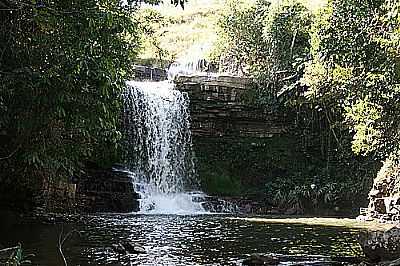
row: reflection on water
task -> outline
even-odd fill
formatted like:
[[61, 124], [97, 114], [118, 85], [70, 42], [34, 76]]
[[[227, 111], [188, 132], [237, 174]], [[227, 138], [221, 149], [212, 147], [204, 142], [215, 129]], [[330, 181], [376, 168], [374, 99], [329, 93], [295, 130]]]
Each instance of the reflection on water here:
[[[200, 216], [154, 215], [110, 215], [88, 216], [83, 223], [63, 225], [64, 232], [75, 229], [80, 231], [81, 235], [76, 235], [67, 242], [64, 247], [64, 252], [70, 265], [240, 265], [240, 261], [252, 253], [274, 253], [288, 255], [354, 256], [353, 250], [358, 248], [356, 241], [357, 231], [341, 228], [298, 225], [254, 223], [242, 220], [232, 220], [225, 216], [206, 215]], [[38, 265], [62, 265], [56, 246], [61, 225], [37, 225], [31, 224], [25, 224], [2, 226], [0, 230], [0, 244], [6, 246], [21, 241], [28, 252], [33, 252], [37, 254], [34, 262]], [[147, 254], [120, 256], [111, 250], [111, 245], [124, 240], [129, 240], [146, 248]], [[292, 265], [297, 263], [286, 263], [283, 265]]]

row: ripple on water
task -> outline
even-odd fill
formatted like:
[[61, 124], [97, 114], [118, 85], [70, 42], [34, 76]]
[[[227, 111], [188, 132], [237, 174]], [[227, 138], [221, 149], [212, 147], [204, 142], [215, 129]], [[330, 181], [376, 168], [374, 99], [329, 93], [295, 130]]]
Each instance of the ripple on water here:
[[[86, 223], [69, 225], [69, 229], [76, 229], [82, 232], [81, 236], [76, 236], [66, 243], [64, 250], [70, 265], [116, 265], [118, 261], [123, 265], [240, 265], [240, 261], [252, 253], [269, 253], [307, 257], [312, 255], [327, 256], [349, 256], [352, 249], [357, 249], [357, 231], [343, 228], [298, 225], [270, 224], [256, 223], [243, 220], [226, 219], [229, 216], [203, 215], [189, 216], [167, 215], [135, 215], [103, 215], [91, 217]], [[29, 224], [31, 234], [24, 236], [30, 240], [23, 245], [38, 255], [36, 263], [40, 265], [57, 265], [59, 254], [55, 253], [42, 253], [47, 249], [54, 246], [57, 242], [49, 243], [49, 238], [43, 238], [43, 235], [52, 235], [55, 242], [60, 229], [53, 225], [43, 226]], [[138, 244], [146, 248], [147, 254], [120, 256], [111, 250], [112, 244], [127, 240]], [[281, 265], [298, 265], [298, 258], [293, 261], [284, 261]], [[303, 259], [302, 265], [319, 265], [314, 258], [305, 264]], [[5, 234], [0, 230], [0, 234], [7, 237], [11, 241], [14, 236]], [[16, 235], [18, 241], [24, 240], [23, 235]], [[19, 230], [28, 230], [24, 227], [29, 225], [19, 225]]]

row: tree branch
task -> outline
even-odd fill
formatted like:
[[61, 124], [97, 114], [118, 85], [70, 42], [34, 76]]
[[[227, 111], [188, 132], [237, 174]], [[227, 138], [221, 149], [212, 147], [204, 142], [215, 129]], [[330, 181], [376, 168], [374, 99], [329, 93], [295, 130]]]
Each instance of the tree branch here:
[[0, 252], [1, 253], [7, 252], [15, 250], [19, 248], [19, 246], [14, 246], [16, 247], [12, 247], [1, 249]]
[[293, 52], [295, 41], [298, 31], [297, 29], [296, 29], [293, 35], [293, 37], [290, 50], [290, 57], [292, 60], [293, 56]]
[[14, 151], [7, 156], [5, 157], [0, 157], [0, 162], [1, 160], [5, 160], [10, 159], [14, 154], [15, 156], [15, 154], [21, 147], [21, 143]]
[[61, 230], [59, 237], [58, 244], [58, 249], [63, 260], [64, 264], [64, 266], [68, 266], [68, 265], [67, 261], [65, 257], [62, 249], [63, 245], [68, 238], [74, 233], [78, 233], [78, 231], [77, 230], [73, 230], [69, 232], [63, 237], [63, 227], [62, 225]]

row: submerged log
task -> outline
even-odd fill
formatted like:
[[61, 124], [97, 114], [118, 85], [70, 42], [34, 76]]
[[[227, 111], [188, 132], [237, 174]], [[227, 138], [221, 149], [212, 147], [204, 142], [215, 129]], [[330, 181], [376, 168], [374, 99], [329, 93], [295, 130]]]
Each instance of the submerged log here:
[[242, 264], [246, 266], [250, 266], [269, 265], [278, 265], [280, 261], [279, 259], [271, 255], [256, 254], [252, 254], [249, 258], [244, 260]]

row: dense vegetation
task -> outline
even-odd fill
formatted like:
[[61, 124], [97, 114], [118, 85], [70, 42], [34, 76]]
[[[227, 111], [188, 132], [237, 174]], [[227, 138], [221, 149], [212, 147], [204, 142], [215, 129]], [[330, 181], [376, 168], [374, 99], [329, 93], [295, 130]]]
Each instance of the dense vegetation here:
[[[358, 190], [365, 182], [370, 183], [372, 178], [363, 171], [375, 162], [398, 151], [398, 121], [399, 75], [400, 5], [395, 1], [364, 1], [330, 0], [319, 11], [311, 10], [300, 1], [283, 1], [271, 2], [259, 0], [254, 2], [242, 1], [231, 1], [219, 21], [219, 39], [213, 57], [215, 62], [222, 62], [223, 70], [254, 77], [259, 85], [254, 100], [258, 103], [267, 107], [278, 105], [293, 116], [296, 127], [294, 135], [301, 139], [305, 154], [310, 156], [323, 158], [325, 162], [324, 171], [320, 171], [317, 183], [331, 184], [332, 188], [344, 183], [344, 191]], [[307, 184], [307, 174], [301, 184], [293, 184], [289, 187], [295, 190]], [[282, 186], [276, 186], [273, 196], [282, 190]], [[347, 172], [337, 170], [347, 168]]]
[[222, 4], [217, 1], [211, 5], [205, 5], [196, 1], [190, 1], [184, 9], [177, 12], [176, 8], [171, 7], [170, 5], [164, 4], [157, 8], [151, 7], [142, 8], [136, 17], [141, 26], [142, 36], [143, 41], [138, 62], [145, 65], [150, 65], [165, 68], [171, 63], [177, 59], [182, 58], [187, 58], [193, 55], [193, 52], [198, 52], [202, 49], [207, 50], [216, 38], [216, 34], [214, 25], [217, 19], [217, 14], [221, 9]]
[[[165, 67], [195, 44], [210, 44], [217, 38], [209, 58], [221, 71], [253, 77], [257, 86], [249, 94], [249, 101], [259, 106], [291, 115], [294, 128], [281, 142], [247, 140], [219, 143], [226, 156], [219, 160], [212, 160], [213, 156], [220, 158], [215, 152], [200, 148], [198, 162], [205, 187], [209, 192], [226, 195], [241, 195], [245, 192], [259, 198], [267, 196], [276, 205], [302, 207], [315, 198], [316, 192], [331, 208], [344, 198], [350, 202], [359, 197], [364, 198], [381, 159], [396, 157], [399, 152], [399, 138], [398, 129], [400, 78], [400, 4], [393, 0], [365, 1], [338, 0], [320, 1], [318, 7], [309, 6], [309, 1], [286, 0], [282, 1], [226, 1], [225, 8], [218, 4], [211, 8], [196, 6], [177, 15], [172, 15], [169, 9], [144, 9], [136, 13], [138, 1], [125, 5], [116, 0], [88, 1], [9, 1], [0, 2], [0, 75], [2, 82], [0, 86], [0, 191], [35, 191], [50, 182], [63, 180], [79, 172], [85, 162], [93, 161], [105, 166], [119, 160], [121, 94], [126, 80], [132, 77], [132, 65], [137, 62], [138, 53], [141, 48], [140, 62]], [[213, 29], [218, 13], [217, 32]], [[295, 165], [287, 165], [285, 161], [295, 161]], [[253, 154], [243, 159], [242, 153]], [[156, 3], [160, 1], [151, 0], [142, 2]], [[176, 0], [175, 5], [186, 2]], [[24, 198], [24, 193], [14, 193]]]
[[14, 197], [26, 197], [20, 193], [5, 193], [1, 191], [33, 191], [49, 182], [66, 179], [79, 170], [84, 162], [89, 160], [106, 164], [113, 161], [118, 152], [118, 142], [121, 137], [119, 129], [119, 118], [121, 110], [121, 92], [125, 85], [125, 80], [131, 77], [132, 65], [138, 49], [139, 41], [138, 23], [133, 18], [136, 8], [135, 4], [125, 5], [116, 0], [81, 0], [77, 1], [6, 1], [0, 2], [0, 80], [0, 171], [1, 195], [10, 194]]

